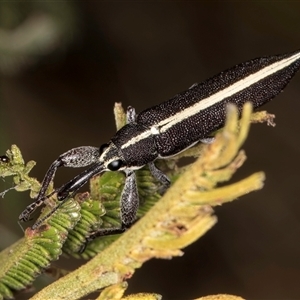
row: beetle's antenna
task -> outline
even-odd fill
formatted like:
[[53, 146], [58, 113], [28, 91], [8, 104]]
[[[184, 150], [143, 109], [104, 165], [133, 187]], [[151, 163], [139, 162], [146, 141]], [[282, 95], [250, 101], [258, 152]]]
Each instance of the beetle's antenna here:
[[[23, 232], [24, 233], [25, 231], [21, 223], [22, 222], [26, 222], [33, 219], [30, 219], [30, 216], [33, 211], [39, 206], [44, 203], [45, 200], [49, 198], [55, 193], [58, 191], [56, 190], [55, 190], [48, 195], [31, 204], [23, 211], [19, 217], [18, 224]], [[39, 223], [38, 226], [34, 226], [37, 224], [34, 224], [32, 228], [33, 230], [37, 228], [44, 220], [37, 222]], [[56, 211], [57, 208], [55, 208], [53, 212]], [[48, 218], [48, 215], [47, 216]]]
[[21, 213], [19, 217], [19, 221], [24, 222], [26, 222], [30, 220], [29, 218], [30, 216], [36, 209], [38, 207], [44, 203], [46, 199], [50, 198], [51, 196], [57, 192], [57, 190], [55, 190], [48, 195], [40, 199], [38, 199], [34, 202], [27, 206], [25, 210]]
[[35, 223], [31, 228], [33, 230], [37, 229], [42, 223], [58, 210], [65, 202], [66, 201], [63, 201], [61, 202], [55, 207], [46, 215]]

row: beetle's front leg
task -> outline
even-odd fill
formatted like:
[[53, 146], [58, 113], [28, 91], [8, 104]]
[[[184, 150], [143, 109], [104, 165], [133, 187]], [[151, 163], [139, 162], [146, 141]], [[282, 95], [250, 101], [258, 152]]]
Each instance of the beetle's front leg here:
[[58, 189], [57, 189], [49, 195], [46, 197], [48, 197], [56, 192], [57, 196], [57, 198], [60, 202], [52, 211], [41, 219], [40, 219], [32, 226], [32, 230], [35, 230], [37, 228], [49, 217], [64, 203], [66, 199], [72, 198], [78, 192], [80, 188], [84, 185], [93, 177], [103, 172], [103, 165], [100, 163], [96, 163], [86, 170], [82, 172], [71, 180]]
[[58, 168], [62, 166], [75, 168], [88, 166], [95, 163], [99, 160], [100, 153], [99, 152], [99, 148], [88, 146], [84, 146], [75, 148], [68, 151], [59, 156], [58, 159], [53, 162], [49, 168], [42, 182], [40, 191], [34, 202], [32, 203], [20, 214], [19, 219], [21, 221], [28, 221], [30, 216], [37, 207], [44, 203], [45, 200], [47, 199], [46, 192], [50, 184], [53, 180], [56, 172]]

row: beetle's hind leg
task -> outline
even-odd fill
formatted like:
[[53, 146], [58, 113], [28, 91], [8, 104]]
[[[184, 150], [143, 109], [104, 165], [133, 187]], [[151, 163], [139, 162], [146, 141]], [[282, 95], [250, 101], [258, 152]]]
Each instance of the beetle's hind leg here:
[[203, 143], [206, 144], [210, 144], [214, 142], [215, 141], [215, 137], [206, 137], [208, 138], [204, 138], [199, 141]]
[[155, 166], [154, 162], [150, 162], [152, 163], [148, 163], [148, 166], [151, 173], [153, 177], [163, 184], [164, 188], [164, 190], [168, 188], [170, 186], [171, 182], [167, 175], [166, 175], [159, 169]]

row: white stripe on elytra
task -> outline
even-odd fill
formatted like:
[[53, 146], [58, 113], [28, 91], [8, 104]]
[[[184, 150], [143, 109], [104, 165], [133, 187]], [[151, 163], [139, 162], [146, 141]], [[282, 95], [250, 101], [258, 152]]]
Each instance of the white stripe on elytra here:
[[151, 128], [137, 136], [136, 136], [131, 139], [120, 147], [123, 149], [140, 141], [141, 140], [146, 138], [153, 134], [153, 131], [159, 130], [159, 132], [164, 132], [173, 126], [182, 121], [202, 111], [241, 91], [275, 73], [287, 67], [293, 63], [300, 58], [300, 51], [297, 54], [274, 63], [262, 69], [255, 73], [248, 76], [225, 88], [185, 109], [181, 111], [170, 117], [163, 120], [157, 124], [154, 125], [155, 129]]
[[153, 133], [151, 129], [150, 127], [150, 129], [145, 131], [138, 135], [132, 138], [124, 144], [121, 147], [121, 149], [127, 148], [127, 147], [136, 143], [140, 141], [141, 140], [145, 139], [150, 136], [154, 134]]
[[243, 90], [256, 83], [288, 66], [300, 58], [300, 53], [296, 54], [283, 60], [274, 63], [264, 68], [259, 71], [244, 78], [222, 90], [200, 101], [180, 112], [172, 116], [161, 121], [157, 126], [161, 127], [159, 132], [164, 132], [173, 126], [185, 119], [220, 102], [224, 99], [229, 97]]

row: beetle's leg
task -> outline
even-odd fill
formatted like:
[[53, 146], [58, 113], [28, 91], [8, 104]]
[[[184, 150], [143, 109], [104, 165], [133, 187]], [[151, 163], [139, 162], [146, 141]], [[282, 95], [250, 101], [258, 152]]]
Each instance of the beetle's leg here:
[[91, 241], [97, 237], [108, 235], [123, 233], [127, 229], [136, 221], [136, 217], [139, 204], [139, 197], [137, 188], [136, 177], [134, 171], [126, 170], [125, 172], [126, 176], [125, 183], [121, 196], [121, 209], [120, 213], [121, 223], [121, 227], [115, 228], [102, 228], [88, 236], [86, 240], [86, 243], [80, 251], [83, 252], [87, 244], [87, 243]]
[[199, 141], [203, 143], [206, 144], [210, 144], [214, 142], [215, 141], [215, 137], [206, 137], [208, 138], [204, 138]]
[[167, 175], [166, 175], [159, 169], [155, 166], [154, 162], [149, 162], [148, 165], [150, 171], [153, 177], [154, 177], [164, 185], [164, 188], [168, 188], [169, 187], [171, 183], [170, 180]]
[[198, 85], [200, 83], [195, 83], [193, 84], [188, 88], [191, 89]]
[[125, 185], [122, 192], [121, 197], [121, 215], [122, 227], [128, 228], [129, 227], [135, 222], [138, 208], [139, 206], [139, 198], [136, 180], [136, 176], [134, 171], [130, 170], [126, 170], [128, 171], [125, 171], [126, 175]]
[[136, 115], [137, 117], [135, 109], [131, 106], [128, 106], [127, 109], [126, 116], [127, 124], [131, 123], [136, 121]]
[[30, 215], [34, 212], [36, 208], [43, 204], [45, 200], [51, 197], [56, 191], [54, 190], [53, 192], [48, 195], [43, 197], [39, 199], [36, 199], [34, 202], [27, 206], [19, 216], [19, 221], [21, 222], [25, 222], [29, 221], [30, 217]]
[[53, 181], [55, 174], [58, 168], [62, 166], [75, 168], [80, 167], [84, 167], [96, 163], [99, 159], [99, 148], [88, 146], [83, 146], [76, 148], [72, 149], [59, 156], [59, 158], [53, 162], [46, 173], [41, 185], [41, 188], [37, 197], [33, 203], [28, 206], [21, 214], [19, 217], [19, 221], [27, 221], [34, 210], [39, 206], [48, 198], [45, 195], [50, 183]]
[[59, 158], [55, 161], [52, 164], [48, 170], [43, 180], [41, 189], [38, 194], [37, 199], [38, 200], [44, 197], [48, 187], [51, 181], [53, 181], [56, 172], [58, 168], [62, 166], [67, 167], [75, 168], [88, 166], [95, 163], [99, 160], [99, 148], [88, 146], [84, 146], [72, 149], [59, 156]]
[[[167, 175], [166, 175], [159, 169], [155, 166], [154, 162], [149, 162], [148, 165], [150, 171], [153, 177], [154, 177], [164, 185], [165, 189], [169, 187], [171, 183], [170, 180]], [[208, 137], [200, 140], [202, 143], [209, 144], [213, 143], [215, 139], [215, 137]], [[197, 83], [192, 85], [191, 88], [195, 85], [197, 85]]]
[[[66, 201], [63, 201], [74, 196], [82, 186], [86, 184], [91, 178], [103, 172], [103, 165], [99, 163], [96, 164], [92, 165], [91, 167], [86, 170], [82, 172], [67, 183], [55, 191], [57, 194], [57, 199], [62, 202], [56, 206], [50, 213], [41, 219], [32, 226], [33, 231], [37, 228], [50, 216]], [[21, 215], [18, 219], [20, 220]], [[54, 192], [50, 194], [52, 195]]]

